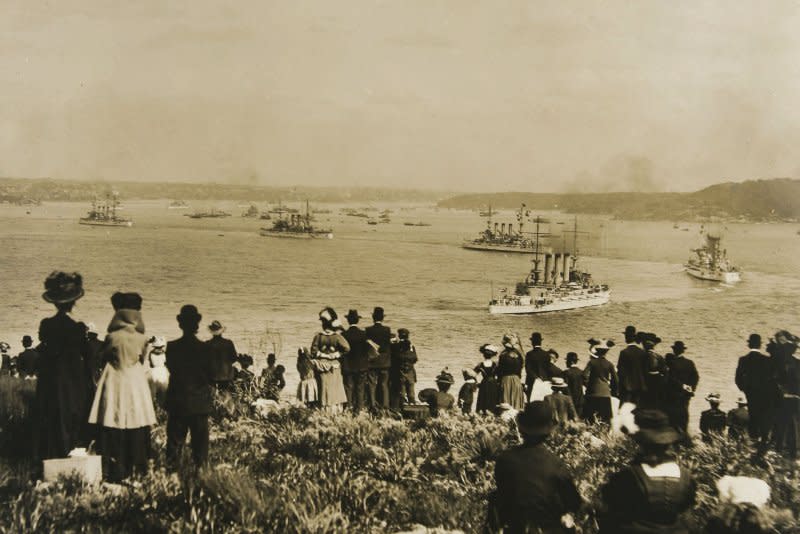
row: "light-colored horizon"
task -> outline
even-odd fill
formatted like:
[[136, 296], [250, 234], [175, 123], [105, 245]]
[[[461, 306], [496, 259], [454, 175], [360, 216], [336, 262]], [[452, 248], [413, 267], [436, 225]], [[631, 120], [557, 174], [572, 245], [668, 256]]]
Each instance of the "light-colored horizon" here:
[[789, 1], [631, 3], [622, 1], [536, 2], [440, 1], [238, 2], [233, 5], [198, 0], [183, 8], [155, 1], [120, 4], [88, 0], [79, 8], [58, 3], [38, 4], [16, 0], [0, 7], [0, 84], [0, 176], [119, 181], [220, 182], [273, 186], [365, 186], [463, 191], [692, 191], [720, 182], [800, 175], [800, 160], [792, 150], [800, 141], [800, 108], [793, 104], [800, 91], [800, 3]]

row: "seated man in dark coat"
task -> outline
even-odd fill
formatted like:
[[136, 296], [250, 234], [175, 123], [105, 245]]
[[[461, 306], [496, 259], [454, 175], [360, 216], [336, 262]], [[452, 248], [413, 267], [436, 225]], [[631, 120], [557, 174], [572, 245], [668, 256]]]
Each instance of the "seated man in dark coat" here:
[[725, 412], [719, 409], [720, 402], [721, 398], [719, 393], [710, 393], [706, 398], [710, 405], [710, 409], [706, 410], [701, 413], [700, 424], [700, 429], [703, 435], [703, 440], [710, 443], [712, 434], [721, 435], [725, 432], [727, 418]]
[[564, 425], [569, 422], [577, 419], [576, 409], [570, 396], [568, 390], [568, 386], [565, 380], [560, 377], [552, 377], [552, 386], [553, 393], [545, 397], [543, 400], [549, 404], [553, 410], [554, 422], [560, 425]]
[[184, 305], [176, 318], [183, 333], [182, 338], [168, 342], [166, 352], [166, 363], [170, 376], [166, 397], [166, 410], [168, 414], [167, 429], [167, 460], [174, 465], [177, 460], [186, 438], [187, 432], [191, 430], [191, 448], [195, 465], [200, 466], [206, 463], [208, 454], [209, 434], [208, 417], [212, 409], [212, 372], [211, 357], [208, 345], [197, 338], [196, 334], [202, 317], [194, 305]]
[[551, 533], [572, 532], [573, 520], [572, 515], [580, 509], [581, 499], [573, 480], [563, 461], [547, 449], [543, 443], [553, 428], [553, 417], [550, 405], [542, 401], [534, 401], [526, 406], [525, 410], [517, 415], [517, 425], [523, 440], [523, 444], [503, 452], [496, 461], [495, 476], [497, 491], [490, 505], [490, 521], [508, 533], [539, 532]]
[[749, 414], [746, 397], [740, 396], [737, 401], [737, 407], [729, 411], [727, 415], [728, 437], [735, 440], [740, 438], [748, 434], [749, 422]]

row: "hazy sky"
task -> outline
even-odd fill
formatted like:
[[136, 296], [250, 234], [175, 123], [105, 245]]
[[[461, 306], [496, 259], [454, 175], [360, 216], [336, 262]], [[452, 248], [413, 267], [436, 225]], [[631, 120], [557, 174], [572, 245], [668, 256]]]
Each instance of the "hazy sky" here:
[[0, 16], [0, 176], [104, 179], [256, 182], [266, 184], [407, 186], [476, 190], [660, 189], [691, 190], [724, 180], [800, 175], [800, 4], [796, 1], [584, 1], [455, 0], [333, 1], [270, 0], [218, 2], [4, 0]]

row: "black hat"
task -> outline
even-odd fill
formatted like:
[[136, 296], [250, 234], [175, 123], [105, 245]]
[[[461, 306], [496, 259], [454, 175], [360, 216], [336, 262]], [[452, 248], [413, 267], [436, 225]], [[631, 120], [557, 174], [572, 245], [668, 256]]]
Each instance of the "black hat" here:
[[384, 310], [383, 308], [378, 306], [373, 309], [372, 316], [373, 320], [380, 321], [384, 320]]
[[202, 318], [202, 316], [199, 312], [196, 306], [188, 304], [181, 307], [180, 312], [176, 317], [177, 321], [187, 320], [191, 320], [199, 322]]
[[531, 335], [530, 340], [533, 344], [534, 345], [540, 345], [542, 341], [542, 337], [541, 333], [537, 332], [533, 332]]
[[676, 352], [680, 351], [681, 352], [685, 351], [687, 347], [685, 346], [684, 342], [679, 340], [680, 341], [675, 341], [671, 348]]
[[251, 366], [254, 364], [254, 360], [252, 356], [248, 354], [239, 354], [237, 358], [240, 364], [240, 365], [247, 366]]
[[751, 348], [756, 348], [761, 346], [762, 340], [761, 336], [757, 333], [753, 333], [749, 335], [748, 340], [748, 346]]
[[67, 273], [59, 271], [53, 271], [46, 279], [44, 283], [45, 291], [42, 296], [45, 301], [52, 303], [66, 303], [75, 301], [79, 299], [85, 294], [82, 285], [82, 276], [78, 273]]
[[361, 318], [356, 309], [350, 309], [345, 316], [345, 319], [351, 324], [356, 324]]
[[32, 344], [33, 342], [32, 337], [29, 335], [24, 335], [22, 339], [22, 342], [23, 346], [27, 346]]
[[632, 325], [627, 325], [623, 333], [627, 337], [635, 337], [637, 332], [636, 327]]
[[662, 341], [656, 334], [652, 333], [641, 333], [641, 338], [643, 343], [648, 344], [654, 346], [658, 344]]
[[404, 328], [399, 328], [397, 332], [399, 340], [400, 339], [408, 340], [410, 333], [408, 329]]
[[142, 304], [142, 298], [138, 293], [132, 292], [125, 293], [121, 292], [115, 292], [111, 298], [112, 307], [116, 310], [123, 309], [141, 310]]
[[668, 416], [663, 412], [659, 410], [649, 409], [641, 409], [636, 411], [635, 416], [635, 422], [639, 429], [634, 435], [635, 439], [640, 442], [645, 444], [666, 445], [674, 443], [680, 439], [680, 435], [674, 428], [670, 426]]
[[517, 415], [516, 421], [520, 432], [525, 435], [532, 436], [546, 436], [551, 432], [554, 426], [552, 407], [547, 403], [543, 401], [533, 401], [526, 405], [525, 409]]
[[225, 331], [225, 327], [220, 321], [216, 320], [213, 320], [208, 326], [209, 331], [213, 334], [221, 334]]

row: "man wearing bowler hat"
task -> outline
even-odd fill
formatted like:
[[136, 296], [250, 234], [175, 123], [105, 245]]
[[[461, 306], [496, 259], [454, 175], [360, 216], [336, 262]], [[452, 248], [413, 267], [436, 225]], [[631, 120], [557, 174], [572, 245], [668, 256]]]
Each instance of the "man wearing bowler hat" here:
[[528, 404], [523, 412], [518, 414], [516, 420], [524, 444], [505, 451], [499, 455], [495, 467], [496, 491], [494, 503], [490, 502], [490, 517], [496, 517], [497, 527], [505, 527], [504, 532], [514, 533], [533, 532], [570, 532], [574, 522], [572, 516], [580, 507], [581, 499], [572, 477], [563, 461], [546, 447], [544, 442], [554, 427], [552, 409], [547, 402], [535, 401]]
[[526, 354], [525, 359], [525, 367], [526, 373], [525, 384], [527, 400], [530, 400], [534, 383], [537, 378], [544, 381], [549, 381], [551, 378], [551, 362], [550, 353], [542, 348], [542, 335], [538, 332], [533, 332], [530, 339], [533, 349]]
[[665, 357], [667, 369], [667, 411], [671, 425], [681, 432], [685, 439], [688, 432], [689, 404], [696, 391], [699, 380], [699, 375], [694, 362], [685, 356], [686, 346], [683, 341], [678, 340], [671, 346], [673, 352]]
[[739, 358], [735, 376], [736, 385], [747, 397], [749, 412], [749, 433], [752, 440], [758, 443], [759, 452], [765, 452], [768, 445], [773, 425], [779, 398], [779, 393], [776, 375], [776, 366], [771, 356], [760, 350], [762, 341], [759, 334], [754, 333], [749, 336], [747, 344], [750, 350], [746, 355]]
[[625, 329], [624, 334], [626, 346], [620, 352], [617, 367], [621, 403], [628, 402], [639, 405], [642, 393], [646, 388], [645, 380], [647, 355], [637, 342], [636, 327], [629, 324]]
[[202, 316], [194, 305], [188, 304], [183, 306], [176, 318], [183, 333], [181, 338], [168, 342], [166, 352], [166, 366], [169, 371], [170, 377], [166, 397], [166, 410], [168, 414], [167, 429], [167, 459], [173, 466], [178, 459], [188, 432], [191, 432], [191, 446], [194, 463], [199, 467], [207, 462], [209, 439], [208, 417], [212, 409], [212, 392], [211, 387], [213, 372], [209, 345], [199, 340], [196, 336]]
[[371, 408], [378, 408], [388, 409], [390, 405], [389, 379], [391, 363], [391, 332], [390, 328], [381, 324], [385, 316], [383, 307], [375, 307], [372, 314], [373, 324], [365, 329], [367, 339], [378, 346], [378, 357], [369, 362], [369, 392]]
[[358, 323], [361, 318], [356, 309], [350, 309], [345, 317], [350, 326], [342, 334], [350, 346], [350, 352], [343, 356], [343, 365], [347, 366], [349, 372], [343, 375], [345, 390], [351, 409], [356, 412], [365, 408], [369, 369], [369, 363], [367, 351], [367, 337], [365, 331], [358, 327]]

